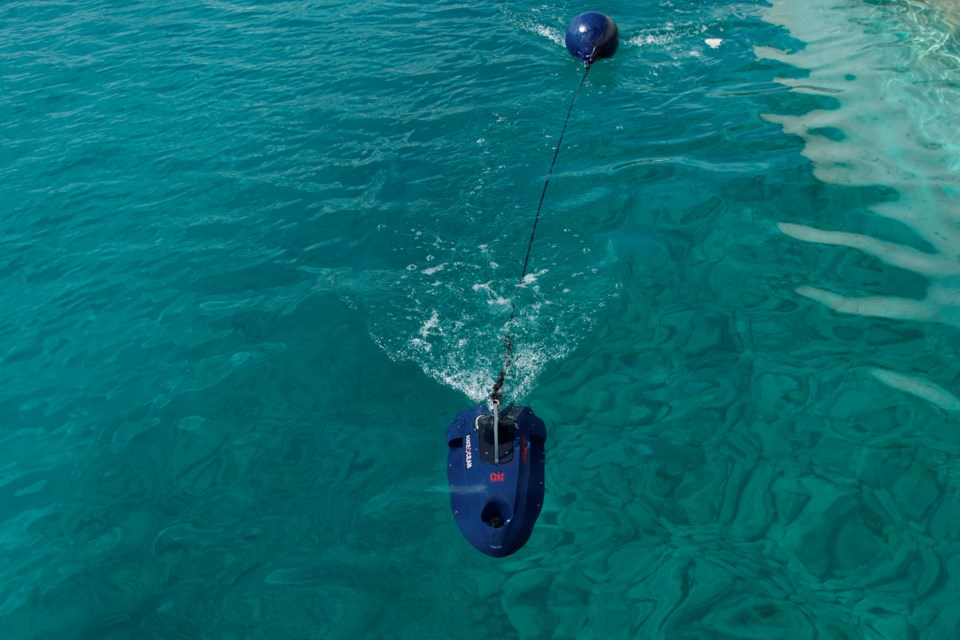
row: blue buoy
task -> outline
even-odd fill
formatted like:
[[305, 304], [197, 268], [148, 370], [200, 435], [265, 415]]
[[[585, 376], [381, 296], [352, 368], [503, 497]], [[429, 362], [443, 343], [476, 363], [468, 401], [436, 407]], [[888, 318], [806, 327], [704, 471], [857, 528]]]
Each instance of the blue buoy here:
[[473, 546], [485, 554], [496, 557], [508, 556], [521, 548], [529, 539], [544, 500], [546, 426], [528, 407], [508, 407], [495, 416], [480, 406], [458, 413], [447, 429], [448, 457], [448, 476], [451, 506], [455, 520], [462, 533]]
[[572, 55], [581, 59], [588, 68], [596, 59], [612, 57], [618, 48], [619, 40], [618, 28], [611, 18], [602, 13], [596, 12], [587, 12], [576, 16], [567, 28], [565, 40], [567, 49]]

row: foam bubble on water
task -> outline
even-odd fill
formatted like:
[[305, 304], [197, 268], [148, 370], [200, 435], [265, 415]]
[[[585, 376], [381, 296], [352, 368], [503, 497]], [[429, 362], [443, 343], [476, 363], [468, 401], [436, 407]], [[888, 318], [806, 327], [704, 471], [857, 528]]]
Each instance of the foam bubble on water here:
[[433, 310], [430, 317], [420, 328], [420, 335], [424, 338], [428, 338], [437, 327], [439, 323], [439, 318], [437, 310]]
[[514, 305], [519, 273], [501, 266], [506, 259], [516, 266], [517, 239], [529, 231], [521, 220], [511, 232], [489, 237], [489, 215], [469, 208], [449, 227], [456, 239], [438, 237], [435, 231], [412, 228], [390, 229], [392, 246], [399, 248], [390, 268], [346, 273], [337, 278], [336, 292], [364, 317], [372, 339], [394, 361], [415, 363], [431, 378], [479, 402], [486, 398], [504, 362], [504, 336], [509, 329], [513, 345], [513, 362], [504, 387], [505, 401], [518, 402], [531, 391], [546, 364], [564, 356], [588, 334], [603, 302], [614, 286], [572, 286], [571, 274], [616, 264], [616, 260], [598, 263], [583, 251], [585, 239], [578, 238], [574, 246], [543, 245], [529, 274], [519, 284], [521, 292]]
[[[463, 393], [473, 401], [480, 402], [487, 397], [501, 367], [504, 354], [503, 338], [511, 308], [510, 300], [494, 294], [491, 282], [467, 289], [497, 303], [486, 311], [461, 297], [456, 303], [437, 307], [427, 307], [421, 300], [409, 298], [399, 309], [389, 307], [374, 311], [377, 315], [367, 317], [372, 321], [371, 336], [390, 358], [399, 361], [413, 361], [430, 377], [440, 383]], [[518, 401], [531, 391], [540, 373], [548, 362], [563, 358], [592, 325], [588, 312], [537, 297], [518, 308], [516, 317], [510, 330], [514, 345], [513, 360], [504, 391], [508, 401]], [[415, 336], [403, 335], [403, 319], [418, 320]], [[446, 288], [455, 288], [455, 283], [445, 283]], [[557, 314], [555, 306], [564, 310]]]
[[426, 275], [433, 275], [436, 273], [444, 270], [445, 266], [443, 263], [436, 266], [427, 268], [422, 270], [422, 273]]
[[476, 292], [484, 291], [487, 295], [487, 304], [506, 306], [510, 305], [511, 300], [500, 295], [493, 290], [489, 281], [485, 283], [479, 283], [472, 285], [472, 290]]
[[545, 25], [535, 24], [533, 26], [533, 31], [538, 34], [549, 39], [557, 45], [564, 45], [564, 37], [559, 30]]
[[[430, 352], [433, 346], [427, 341], [423, 339], [419, 338], [413, 338], [410, 340], [410, 344], [414, 349], [415, 351]], [[385, 350], [388, 350], [378, 339], [377, 343]]]
[[540, 276], [548, 273], [550, 271], [545, 268], [533, 273], [529, 273], [525, 275], [522, 282], [524, 286], [535, 284]]
[[[502, 347], [473, 361], [473, 366], [464, 366], [464, 362], [454, 354], [445, 360], [422, 366], [424, 373], [441, 383], [462, 392], [473, 401], [482, 402], [487, 398], [502, 364]], [[560, 359], [567, 355], [569, 349], [562, 346], [550, 348], [535, 343], [525, 342], [513, 351], [513, 364], [509, 372], [505, 391], [509, 401], [519, 401], [531, 391], [543, 367], [549, 362]]]
[[560, 29], [542, 23], [532, 16], [520, 15], [515, 13], [511, 10], [505, 8], [504, 13], [509, 22], [511, 22], [520, 28], [526, 31], [540, 36], [559, 46], [564, 46], [564, 33]]
[[669, 36], [657, 36], [650, 34], [641, 34], [627, 40], [627, 43], [632, 45], [639, 46], [661, 45], [670, 42], [673, 38]]
[[652, 29], [647, 29], [626, 40], [627, 45], [664, 48], [680, 40], [701, 34], [707, 29], [707, 25], [689, 24], [677, 25], [671, 22], [667, 22], [662, 25]]

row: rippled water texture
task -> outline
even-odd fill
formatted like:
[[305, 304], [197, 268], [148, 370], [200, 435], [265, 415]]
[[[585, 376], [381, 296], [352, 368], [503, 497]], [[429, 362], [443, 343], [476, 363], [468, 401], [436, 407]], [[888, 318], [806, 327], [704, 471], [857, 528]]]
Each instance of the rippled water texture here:
[[[960, 372], [954, 356], [959, 323], [960, 11], [947, 1], [799, 0], [576, 4], [331, 2], [68, 3], [26, 0], [0, 6], [0, 639], [331, 638], [950, 639], [960, 637]], [[514, 330], [517, 359], [504, 389], [508, 398], [530, 404], [548, 425], [547, 498], [530, 543], [507, 560], [483, 557], [461, 538], [448, 508], [444, 427], [457, 411], [483, 398], [500, 366], [503, 332], [544, 177], [582, 67], [561, 46], [566, 22], [585, 9], [604, 10], [621, 26], [621, 50], [593, 67], [575, 108], [548, 191]]]

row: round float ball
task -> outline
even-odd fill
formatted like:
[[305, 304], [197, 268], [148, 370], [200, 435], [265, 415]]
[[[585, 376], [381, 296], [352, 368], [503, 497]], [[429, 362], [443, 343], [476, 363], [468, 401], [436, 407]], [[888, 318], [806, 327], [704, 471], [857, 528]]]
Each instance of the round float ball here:
[[565, 39], [567, 49], [574, 56], [582, 60], [588, 66], [598, 59], [612, 57], [617, 49], [619, 42], [618, 28], [612, 19], [603, 13], [595, 12], [586, 12], [575, 17], [568, 26]]

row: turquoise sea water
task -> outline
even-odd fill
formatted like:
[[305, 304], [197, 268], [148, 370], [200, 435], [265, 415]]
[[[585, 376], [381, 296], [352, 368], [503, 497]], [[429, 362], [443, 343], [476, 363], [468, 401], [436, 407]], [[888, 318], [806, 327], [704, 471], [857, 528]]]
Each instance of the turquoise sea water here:
[[[351, 2], [68, 2], [25, 0], [0, 5], [0, 639], [339, 638], [950, 639], [960, 637], [960, 367], [955, 356], [960, 320], [960, 20], [949, 2], [802, 0], [574, 4]], [[505, 387], [507, 399], [529, 403], [548, 425], [547, 498], [532, 539], [518, 554], [498, 561], [479, 554], [462, 539], [448, 509], [444, 428], [455, 413], [482, 398], [499, 368], [502, 332], [544, 176], [581, 68], [561, 46], [565, 24], [587, 8], [615, 17], [623, 40], [616, 58], [595, 64], [573, 113], [546, 199], [514, 335], [518, 358]]]

